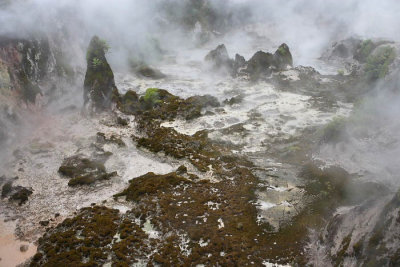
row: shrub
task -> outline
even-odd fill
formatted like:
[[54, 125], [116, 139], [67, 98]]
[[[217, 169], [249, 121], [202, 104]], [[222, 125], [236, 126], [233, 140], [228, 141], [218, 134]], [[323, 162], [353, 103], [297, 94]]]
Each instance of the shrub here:
[[94, 57], [92, 61], [92, 66], [95, 68], [99, 68], [103, 63], [99, 58], [95, 57]]
[[362, 42], [358, 51], [358, 59], [362, 62], [364, 62], [368, 57], [371, 53], [375, 47], [375, 44], [369, 39], [367, 40], [365, 40]]
[[389, 65], [394, 61], [396, 54], [394, 48], [389, 46], [384, 46], [386, 47], [379, 48], [379, 50], [375, 53], [368, 56], [367, 61], [365, 68], [366, 74], [368, 78], [374, 80], [376, 79], [385, 77], [388, 73], [389, 69]]

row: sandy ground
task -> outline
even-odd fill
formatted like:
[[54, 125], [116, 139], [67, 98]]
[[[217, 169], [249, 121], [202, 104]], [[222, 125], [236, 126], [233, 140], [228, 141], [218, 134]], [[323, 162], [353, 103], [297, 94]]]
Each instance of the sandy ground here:
[[[0, 218], [0, 267], [11, 267], [16, 266], [24, 262], [35, 254], [37, 249], [35, 245], [31, 243], [22, 241], [16, 239], [14, 234], [15, 222], [4, 222], [3, 218]], [[19, 249], [24, 245], [28, 245], [27, 251], [23, 252]]]

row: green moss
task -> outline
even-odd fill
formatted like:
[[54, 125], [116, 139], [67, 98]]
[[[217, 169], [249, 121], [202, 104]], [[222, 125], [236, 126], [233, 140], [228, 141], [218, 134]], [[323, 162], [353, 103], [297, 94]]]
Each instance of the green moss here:
[[396, 53], [394, 48], [389, 46], [379, 48], [375, 53], [368, 56], [366, 65], [365, 66], [365, 70], [367, 78], [374, 80], [381, 78], [384, 78], [388, 73], [390, 64], [392, 64], [396, 56]]
[[286, 53], [286, 49], [285, 48], [281, 46], [281, 47], [278, 48], [278, 52], [282, 55], [285, 55]]
[[89, 46], [86, 56], [87, 61], [90, 61], [92, 58], [97, 56], [99, 58], [103, 57], [101, 56], [109, 52], [110, 48], [106, 40], [102, 39], [101, 40], [98, 36], [94, 36], [91, 41], [92, 43], [93, 41], [93, 45]]
[[157, 88], [148, 88], [146, 91], [145, 96], [144, 94], [143, 99], [145, 102], [146, 103], [152, 106], [153, 106], [156, 104], [161, 102], [159, 94], [159, 89]]
[[369, 39], [362, 41], [358, 50], [356, 54], [356, 59], [360, 61], [361, 62], [365, 62], [375, 48], [377, 46]]

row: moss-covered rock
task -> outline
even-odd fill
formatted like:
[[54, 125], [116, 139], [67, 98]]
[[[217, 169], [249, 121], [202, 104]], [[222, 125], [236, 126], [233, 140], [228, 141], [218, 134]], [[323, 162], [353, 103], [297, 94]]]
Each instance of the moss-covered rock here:
[[353, 58], [362, 63], [364, 63], [366, 62], [368, 57], [370, 56], [373, 51], [377, 46], [377, 44], [371, 40], [369, 39], [361, 41], [358, 44], [355, 52]]
[[202, 109], [208, 106], [215, 107], [220, 105], [218, 101], [215, 97], [209, 95], [199, 96], [195, 96], [184, 99], [178, 97], [171, 94], [167, 90], [156, 88], [148, 88], [143, 96], [139, 97], [134, 91], [129, 91], [124, 95], [119, 98], [117, 106], [123, 112], [127, 114], [144, 114], [149, 119], [153, 119], [168, 120], [180, 117], [188, 120], [200, 117]]
[[141, 107], [139, 102], [139, 98], [136, 92], [129, 90], [123, 95], [118, 99], [117, 104], [118, 109], [122, 112], [126, 114], [134, 114], [140, 111]]
[[160, 191], [162, 191], [169, 187], [173, 187], [177, 186], [181, 184], [185, 184], [192, 183], [191, 181], [183, 177], [178, 175], [174, 172], [164, 175], [157, 175], [151, 172], [150, 172], [142, 176], [130, 180], [130, 186], [122, 192], [114, 196], [117, 197], [122, 196], [126, 196], [127, 200], [135, 201], [139, 201], [143, 195], [147, 195], [154, 194]]
[[74, 218], [65, 220], [54, 229], [46, 233], [44, 238], [39, 239], [38, 251], [32, 260], [30, 266], [99, 266], [103, 264], [107, 261], [107, 256], [110, 252], [111, 248], [109, 246], [118, 230], [118, 224], [120, 217], [117, 210], [110, 209], [94, 206], [96, 207], [82, 209], [79, 215]]
[[94, 110], [101, 111], [110, 109], [112, 104], [113, 96], [117, 92], [115, 84], [113, 71], [108, 63], [105, 55], [109, 48], [105, 41], [96, 36], [91, 39], [87, 52], [87, 69], [84, 84], [84, 103], [89, 104]]
[[395, 48], [388, 46], [378, 48], [371, 54], [367, 57], [367, 61], [365, 66], [365, 70], [367, 78], [371, 80], [375, 80], [380, 78], [384, 78], [388, 73], [390, 64], [392, 64], [396, 56]]
[[289, 66], [293, 66], [293, 61], [291, 53], [288, 46], [284, 43], [282, 44], [281, 44], [274, 54], [274, 64], [277, 69], [281, 70], [285, 69]]

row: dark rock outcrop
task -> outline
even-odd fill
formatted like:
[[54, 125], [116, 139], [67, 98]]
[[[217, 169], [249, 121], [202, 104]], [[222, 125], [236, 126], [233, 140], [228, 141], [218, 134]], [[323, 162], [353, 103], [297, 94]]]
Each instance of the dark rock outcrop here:
[[283, 43], [284, 44], [281, 44], [274, 54], [274, 64], [277, 69], [280, 70], [286, 69], [289, 66], [293, 66], [293, 61], [291, 53], [287, 44]]
[[271, 67], [273, 66], [274, 62], [274, 57], [271, 53], [267, 53], [262, 51], [257, 51], [251, 58], [247, 63], [247, 66], [244, 72], [249, 74], [251, 80], [256, 80], [262, 76], [269, 75], [272, 71]]
[[127, 114], [142, 114], [144, 113], [152, 117], [154, 116], [160, 119], [173, 119], [177, 117], [183, 118], [189, 120], [200, 117], [202, 109], [206, 107], [218, 107], [220, 104], [216, 98], [210, 95], [194, 96], [184, 99], [178, 97], [171, 94], [167, 91], [163, 89], [153, 88], [149, 88], [144, 95], [139, 98], [137, 94], [133, 91], [129, 91], [124, 95], [120, 97], [117, 103], [118, 109]]
[[85, 105], [89, 105], [89, 107], [95, 111], [103, 111], [111, 108], [113, 97], [119, 93], [115, 85], [114, 76], [112, 69], [108, 63], [105, 55], [108, 50], [108, 45], [98, 37], [94, 36], [90, 42], [87, 53], [87, 69], [84, 84], [84, 101]]
[[238, 54], [237, 55], [236, 53], [234, 62], [233, 67], [236, 74], [241, 68], [242, 68], [246, 65], [246, 61], [244, 57]]
[[13, 182], [18, 178], [16, 177], [13, 179], [8, 179], [4, 177], [2, 177], [3, 182], [5, 182], [3, 186], [2, 187], [1, 196], [2, 198], [6, 198], [8, 197], [10, 201], [16, 201], [20, 206], [25, 203], [28, 199], [28, 198], [33, 192], [32, 188], [27, 188], [20, 186], [13, 186]]
[[233, 60], [229, 58], [229, 56], [226, 48], [224, 44], [222, 44], [217, 46], [217, 48], [211, 51], [206, 55], [205, 60], [206, 62], [210, 64], [213, 69], [224, 69], [230, 71], [228, 72], [232, 71], [233, 65]]
[[35, 103], [36, 95], [41, 94], [41, 90], [38, 84], [48, 75], [49, 75], [56, 65], [56, 62], [53, 56], [48, 39], [44, 37], [38, 38], [25, 39], [5, 37], [0, 37], [0, 71], [2, 74], [0, 77], [0, 87], [4, 89], [14, 90], [19, 93], [20, 99], [26, 102]]
[[225, 45], [221, 44], [215, 49], [211, 51], [206, 55], [205, 60], [211, 66], [212, 70], [223, 70], [228, 72], [232, 77], [243, 76], [248, 76], [253, 81], [260, 79], [261, 77], [265, 77], [269, 75], [274, 71], [281, 71], [293, 66], [293, 59], [288, 46], [284, 43], [279, 46], [279, 47], [274, 54], [262, 51], [256, 52], [247, 62], [243, 56], [236, 54], [234, 60], [229, 58]]
[[81, 155], [75, 155], [64, 160], [61, 167], [59, 168], [59, 172], [65, 176], [71, 178], [68, 184], [69, 186], [84, 185], [91, 184], [97, 181], [104, 180], [108, 179], [117, 174], [115, 172], [111, 173], [107, 173], [103, 162], [99, 160], [91, 160]]
[[249, 74], [251, 80], [255, 80], [261, 78], [261, 76], [269, 75], [274, 71], [278, 71], [285, 70], [289, 66], [290, 68], [293, 64], [293, 61], [291, 53], [288, 46], [284, 43], [279, 46], [279, 47], [274, 54], [268, 53], [261, 51], [256, 52], [251, 59], [247, 62], [247, 66], [245, 72]]

